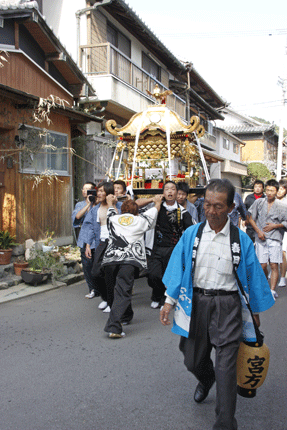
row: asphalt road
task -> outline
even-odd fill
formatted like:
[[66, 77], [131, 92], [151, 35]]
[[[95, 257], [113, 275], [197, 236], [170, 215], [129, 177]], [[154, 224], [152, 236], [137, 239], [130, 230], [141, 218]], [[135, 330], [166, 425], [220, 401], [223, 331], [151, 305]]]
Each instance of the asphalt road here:
[[[107, 316], [96, 308], [100, 299], [85, 300], [86, 286], [81, 283], [0, 305], [1, 330], [0, 413], [0, 430], [203, 430], [211, 430], [214, 419], [215, 391], [213, 387], [206, 401], [199, 405], [194, 403], [193, 394], [196, 384], [194, 377], [186, 371], [178, 346], [179, 338], [170, 332], [170, 328], [161, 326], [158, 320], [159, 311], [150, 308], [150, 293], [144, 279], [137, 282], [133, 299], [135, 314], [133, 323], [125, 328], [126, 338], [117, 340], [108, 339], [103, 329]], [[245, 399], [238, 396], [237, 415], [239, 429], [258, 430], [287, 430], [287, 405], [286, 386], [287, 364], [286, 328], [287, 292], [287, 288], [279, 290], [279, 298], [273, 308], [262, 315], [262, 329], [271, 352], [270, 368], [266, 380], [254, 399]]]

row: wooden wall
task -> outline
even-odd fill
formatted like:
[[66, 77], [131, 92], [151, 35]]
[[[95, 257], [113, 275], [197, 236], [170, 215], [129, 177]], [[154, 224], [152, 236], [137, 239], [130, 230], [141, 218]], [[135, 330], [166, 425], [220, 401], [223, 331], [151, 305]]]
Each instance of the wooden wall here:
[[105, 16], [98, 11], [88, 14], [88, 43], [91, 44], [97, 44], [106, 43], [107, 41], [107, 20]]
[[51, 94], [67, 101], [72, 108], [73, 99], [64, 88], [62, 88], [49, 76], [34, 63], [27, 58], [23, 53], [19, 52], [20, 53], [11, 52], [9, 54], [8, 61], [3, 68], [0, 68], [0, 83], [7, 86], [39, 97], [46, 98]]
[[59, 177], [60, 182], [55, 180], [49, 185], [46, 179], [33, 190], [34, 181], [27, 175], [21, 175], [17, 195], [17, 217], [16, 221], [17, 229], [17, 239], [20, 243], [29, 238], [36, 240], [44, 238], [47, 229], [55, 232], [55, 237], [65, 237], [71, 235], [71, 190], [69, 177]]
[[[72, 201], [70, 176], [57, 177], [60, 181], [53, 180], [51, 184], [45, 179], [36, 187], [32, 188], [35, 180], [29, 175], [20, 172], [18, 161], [19, 157], [14, 140], [18, 130], [19, 124], [24, 123], [33, 126], [40, 126], [32, 122], [32, 109], [18, 109], [16, 103], [2, 96], [0, 102], [0, 177], [4, 177], [4, 186], [0, 186], [0, 229], [8, 229], [12, 234], [16, 234], [17, 242], [22, 243], [29, 238], [36, 240], [43, 239], [47, 228], [51, 231], [55, 231], [55, 237], [62, 237], [71, 236], [72, 232], [71, 221], [71, 213]], [[52, 122], [49, 127], [46, 123], [41, 125], [49, 130], [68, 134], [68, 145], [71, 146], [71, 127], [68, 118], [53, 111], [50, 116]], [[8, 168], [7, 157], [12, 159], [12, 168]], [[1, 156], [5, 156], [5, 160], [1, 160]], [[70, 166], [71, 173], [71, 160], [69, 160]]]

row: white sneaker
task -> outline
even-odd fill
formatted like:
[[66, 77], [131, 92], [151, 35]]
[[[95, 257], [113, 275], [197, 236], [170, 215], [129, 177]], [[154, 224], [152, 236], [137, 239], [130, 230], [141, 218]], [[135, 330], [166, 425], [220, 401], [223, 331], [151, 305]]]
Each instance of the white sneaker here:
[[159, 307], [159, 302], [152, 301], [151, 304], [151, 308], [156, 309]]
[[89, 294], [85, 295], [85, 298], [90, 299], [94, 298], [95, 296], [95, 292], [93, 289]]
[[110, 313], [111, 309], [108, 305], [103, 311], [103, 313]]
[[277, 297], [278, 299], [278, 295], [276, 291], [275, 290], [271, 290], [271, 292], [273, 296], [273, 297], [275, 301]]
[[107, 307], [107, 302], [106, 301], [102, 301], [98, 306], [98, 309], [103, 310]]
[[286, 287], [286, 281], [285, 277], [281, 277], [280, 281], [278, 285], [278, 287]]

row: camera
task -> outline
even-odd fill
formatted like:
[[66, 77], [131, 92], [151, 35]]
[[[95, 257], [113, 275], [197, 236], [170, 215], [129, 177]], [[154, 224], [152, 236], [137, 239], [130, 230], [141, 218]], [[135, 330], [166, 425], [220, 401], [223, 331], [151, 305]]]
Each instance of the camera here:
[[117, 199], [120, 203], [121, 202], [125, 201], [128, 197], [127, 195], [121, 195], [123, 196], [118, 196]]
[[95, 203], [97, 195], [97, 190], [95, 189], [91, 189], [93, 190], [87, 190], [87, 192], [88, 198], [91, 203]]

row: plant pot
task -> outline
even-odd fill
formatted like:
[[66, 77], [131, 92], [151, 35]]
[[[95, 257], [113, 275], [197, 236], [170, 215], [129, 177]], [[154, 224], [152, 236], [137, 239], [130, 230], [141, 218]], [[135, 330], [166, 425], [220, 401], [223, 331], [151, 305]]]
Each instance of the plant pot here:
[[15, 275], [20, 276], [21, 276], [21, 272], [23, 268], [24, 269], [28, 267], [29, 263], [27, 262], [16, 262], [12, 263], [14, 264], [14, 269]]
[[46, 246], [48, 245], [42, 245], [42, 248], [43, 252], [48, 252], [53, 250], [54, 246], [55, 245]]
[[11, 260], [12, 253], [12, 249], [0, 249], [0, 265], [6, 265], [10, 264]]
[[47, 273], [35, 272], [28, 269], [23, 269], [21, 272], [21, 276], [24, 282], [36, 286], [41, 283], [45, 282], [50, 276], [51, 278], [51, 273], [49, 272]]

